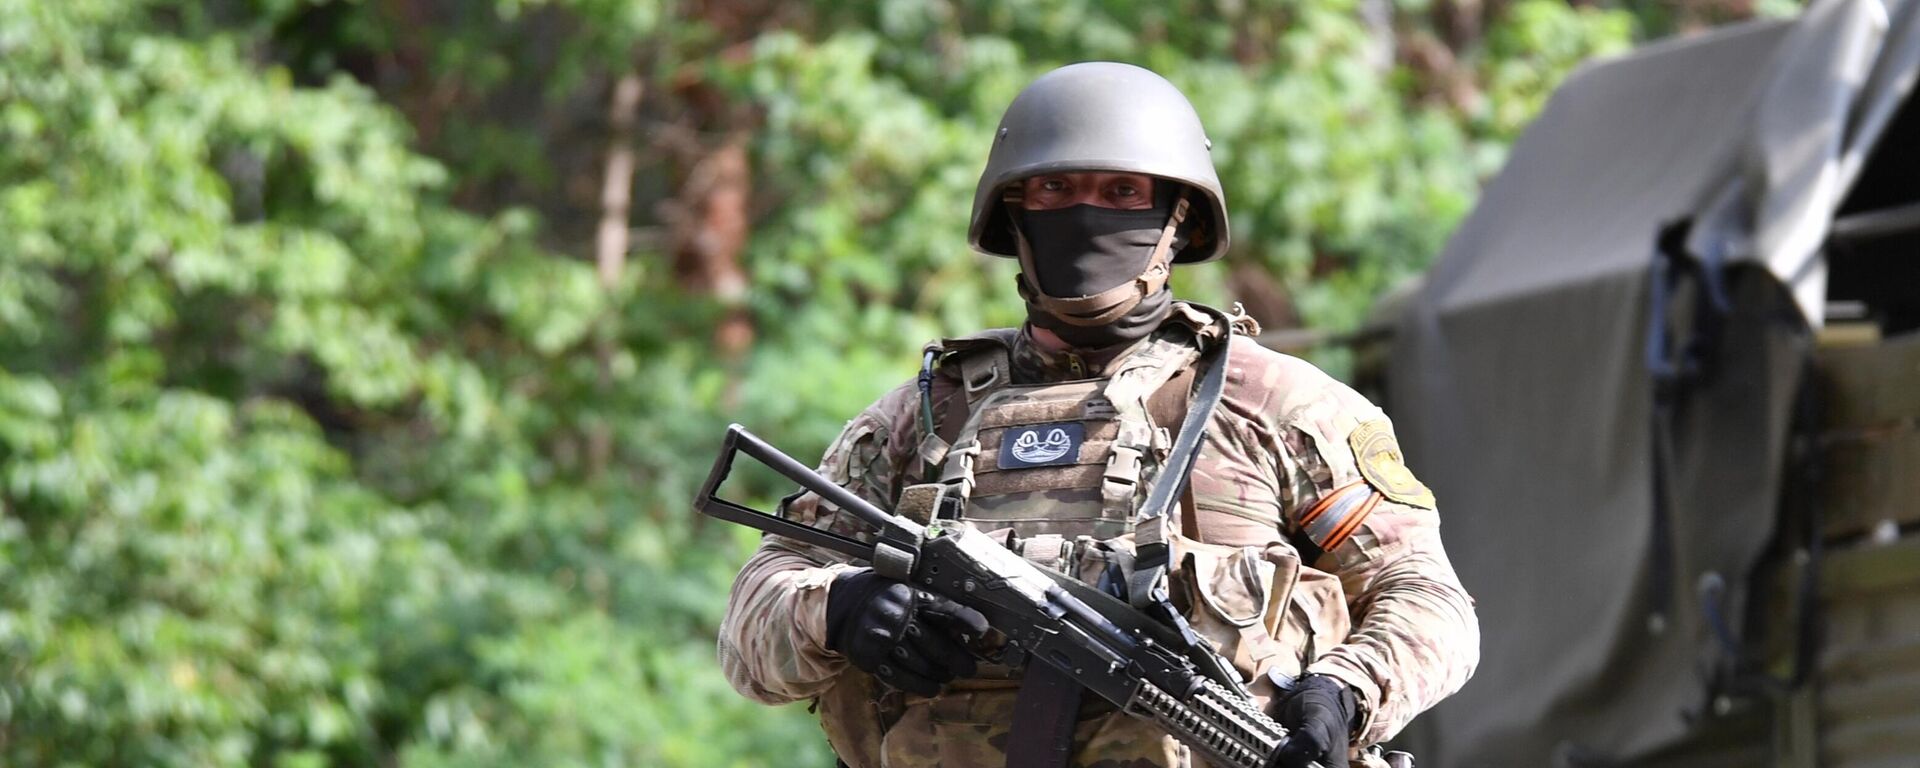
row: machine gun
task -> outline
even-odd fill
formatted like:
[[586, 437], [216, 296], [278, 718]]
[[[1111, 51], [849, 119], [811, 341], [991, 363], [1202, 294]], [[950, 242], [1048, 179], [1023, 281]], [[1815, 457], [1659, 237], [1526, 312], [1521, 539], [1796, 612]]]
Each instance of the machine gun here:
[[[1219, 767], [1262, 768], [1287, 739], [1287, 731], [1259, 710], [1234, 670], [1201, 638], [1157, 620], [1107, 594], [1054, 571], [1036, 566], [972, 527], [935, 519], [926, 527], [875, 507], [734, 424], [695, 504], [703, 514], [841, 553], [871, 565], [875, 572], [946, 597], [981, 612], [999, 636], [989, 650], [974, 649], [992, 661], [1018, 667], [1038, 659], [1133, 716], [1153, 722]], [[868, 543], [755, 510], [717, 497], [738, 453], [742, 452], [877, 529], [876, 539]]]

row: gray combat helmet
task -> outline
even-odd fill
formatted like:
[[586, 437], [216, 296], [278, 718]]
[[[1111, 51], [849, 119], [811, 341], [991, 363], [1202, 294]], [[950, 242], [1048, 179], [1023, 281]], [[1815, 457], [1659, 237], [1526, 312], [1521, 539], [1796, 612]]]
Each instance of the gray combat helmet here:
[[1141, 173], [1182, 182], [1206, 197], [1204, 205], [1197, 205], [1192, 239], [1171, 259], [1175, 263], [1200, 263], [1223, 256], [1230, 242], [1224, 195], [1210, 155], [1210, 142], [1191, 103], [1172, 83], [1150, 70], [1122, 63], [1090, 62], [1063, 66], [1036, 79], [1016, 97], [1002, 118], [975, 194], [968, 243], [981, 252], [1004, 257], [1017, 257], [1017, 247], [1001, 194], [1009, 183], [1044, 172], [1100, 171]]

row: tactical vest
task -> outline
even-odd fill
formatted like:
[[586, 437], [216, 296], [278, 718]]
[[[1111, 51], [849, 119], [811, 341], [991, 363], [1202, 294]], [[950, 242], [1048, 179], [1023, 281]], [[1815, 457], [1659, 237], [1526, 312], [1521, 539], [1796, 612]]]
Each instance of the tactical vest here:
[[[1010, 357], [1016, 332], [1007, 328], [929, 345], [944, 386], [954, 388], [940, 429], [928, 429], [918, 451], [921, 482], [905, 487], [894, 511], [923, 523], [935, 517], [955, 519], [998, 538], [1028, 560], [1110, 592], [1132, 575], [1136, 525], [1168, 526], [1158, 535], [1175, 543], [1175, 602], [1242, 673], [1256, 679], [1295, 638], [1275, 638], [1264, 620], [1289, 609], [1287, 595], [1300, 573], [1297, 555], [1282, 543], [1283, 553], [1206, 544], [1181, 535], [1179, 514], [1144, 522], [1135, 515], [1170, 452], [1203, 346], [1227, 342], [1237, 318], [1178, 304], [1171, 319], [1101, 378], [1039, 384], [1013, 384]], [[1019, 680], [1011, 670], [984, 664], [979, 678], [955, 681], [941, 697], [904, 702], [899, 693], [879, 690], [868, 676], [858, 675], [817, 701], [829, 737], [848, 765], [899, 766], [1001, 765], [1005, 758], [989, 746], [1003, 741]], [[1187, 765], [1186, 748], [1138, 724], [1082, 725], [1099, 733], [1085, 749], [1132, 764]], [[1097, 718], [1128, 718], [1095, 700], [1085, 710]], [[1255, 693], [1272, 690], [1255, 679]]]
[[[1011, 381], [1011, 331], [996, 331], [930, 346], [929, 351], [945, 355], [941, 367], [961, 386], [948, 403], [964, 400], [964, 410], [951, 407], [942, 430], [929, 430], [919, 452], [939, 490], [904, 494], [899, 512], [923, 520], [935, 516], [951, 516], [979, 530], [1001, 536], [1010, 548], [1037, 564], [1067, 573], [1095, 587], [1129, 569], [1136, 513], [1171, 448], [1173, 435], [1202, 345], [1226, 342], [1231, 320], [1187, 308], [1099, 378], [1017, 385]], [[938, 497], [948, 502], [937, 510], [920, 500]]]

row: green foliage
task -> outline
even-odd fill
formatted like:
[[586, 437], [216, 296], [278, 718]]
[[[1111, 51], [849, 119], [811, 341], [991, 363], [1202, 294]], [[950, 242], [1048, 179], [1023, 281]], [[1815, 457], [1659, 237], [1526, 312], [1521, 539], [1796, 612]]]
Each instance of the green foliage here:
[[1564, 74], [1589, 58], [1622, 53], [1628, 49], [1632, 32], [1632, 18], [1624, 14], [1591, 8], [1572, 8], [1552, 0], [1522, 0], [1509, 10], [1510, 22], [1493, 29], [1483, 66], [1489, 87], [1487, 118], [1496, 134], [1511, 139], [1538, 113]]
[[[706, 445], [720, 423], [716, 394], [681, 384], [718, 373], [696, 357], [652, 358], [675, 325], [633, 284], [604, 292], [587, 266], [541, 249], [524, 214], [477, 218], [446, 203], [446, 168], [411, 149], [408, 127], [368, 89], [342, 77], [308, 88], [242, 54], [254, 43], [220, 28], [168, 32], [155, 3], [0, 4], [5, 150], [0, 156], [0, 318], [0, 501], [0, 763], [11, 765], [295, 765], [379, 763], [541, 765], [734, 764], [772, 753], [824, 756], [812, 726], [738, 699], [711, 669], [709, 636], [741, 542], [687, 548], [688, 446]], [[631, 473], [592, 473], [579, 453], [592, 424], [618, 425]], [[596, 334], [617, 338], [639, 336], [602, 374], [589, 349]], [[656, 413], [695, 413], [665, 433], [650, 424]]]
[[[800, 455], [819, 451], [846, 417], [910, 373], [927, 338], [1020, 320], [1011, 264], [965, 250], [967, 203], [998, 112], [1032, 76], [1067, 61], [1109, 57], [1157, 67], [1190, 93], [1208, 124], [1232, 206], [1236, 261], [1283, 290], [1306, 325], [1351, 328], [1374, 293], [1417, 272], [1438, 249], [1502, 149], [1580, 59], [1623, 49], [1636, 23], [1626, 12], [1532, 0], [1509, 5], [1462, 60], [1483, 94], [1476, 112], [1418, 95], [1349, 0], [1215, 2], [870, 0], [848, 3], [698, 6], [642, 0], [504, 0], [496, 3], [118, 0], [0, 0], [0, 765], [307, 766], [829, 765], [831, 757], [804, 708], [765, 709], [733, 694], [713, 664], [712, 641], [730, 577], [755, 542], [748, 534], [694, 521], [687, 505], [724, 423], [745, 421]], [[672, 194], [692, 173], [657, 136], [740, 133], [752, 155], [753, 217], [741, 297], [693, 288], [673, 267]], [[647, 82], [633, 222], [643, 235], [618, 279], [604, 284], [582, 254], [599, 172], [606, 84], [631, 69]], [[1210, 267], [1179, 274], [1181, 293], [1219, 303], [1243, 292], [1242, 279]], [[756, 343], [738, 358], [715, 354], [713, 328], [744, 311]], [[784, 489], [748, 477], [740, 494], [767, 502]]]

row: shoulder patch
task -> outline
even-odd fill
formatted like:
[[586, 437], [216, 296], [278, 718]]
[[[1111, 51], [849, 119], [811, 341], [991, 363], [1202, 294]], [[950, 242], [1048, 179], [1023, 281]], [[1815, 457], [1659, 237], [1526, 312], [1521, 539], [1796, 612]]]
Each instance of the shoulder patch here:
[[1350, 433], [1348, 441], [1354, 454], [1358, 470], [1365, 479], [1385, 496], [1395, 501], [1417, 507], [1432, 509], [1436, 507], [1436, 501], [1431, 491], [1417, 479], [1405, 464], [1403, 455], [1388, 422], [1380, 419], [1361, 423]]

